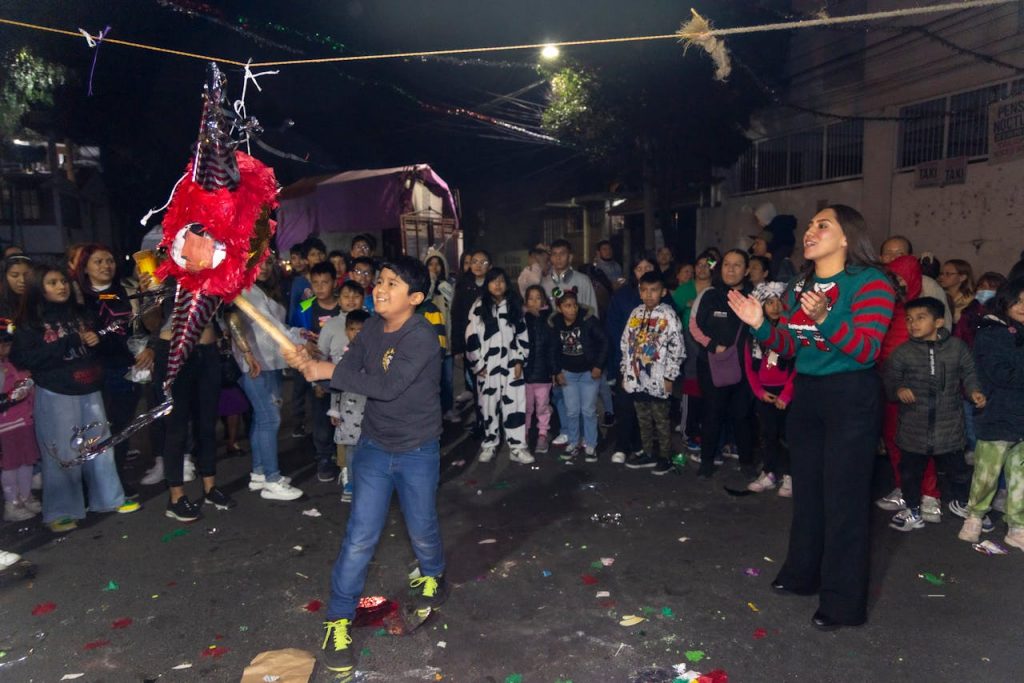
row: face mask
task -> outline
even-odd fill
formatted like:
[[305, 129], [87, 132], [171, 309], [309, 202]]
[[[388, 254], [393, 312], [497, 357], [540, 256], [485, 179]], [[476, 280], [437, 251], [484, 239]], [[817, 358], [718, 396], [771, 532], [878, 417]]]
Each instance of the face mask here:
[[986, 304], [994, 297], [996, 292], [993, 290], [977, 290], [974, 298], [982, 304]]

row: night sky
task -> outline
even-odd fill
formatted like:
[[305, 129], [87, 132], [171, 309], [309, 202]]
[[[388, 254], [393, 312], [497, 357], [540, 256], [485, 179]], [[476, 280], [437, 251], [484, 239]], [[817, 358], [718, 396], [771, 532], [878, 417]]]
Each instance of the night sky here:
[[[283, 185], [305, 176], [352, 169], [428, 162], [461, 194], [466, 222], [470, 227], [480, 212], [515, 212], [575, 193], [605, 190], [613, 179], [606, 168], [594, 167], [579, 150], [511, 138], [498, 128], [447, 115], [442, 110], [460, 106], [494, 116], [531, 120], [530, 105], [544, 104], [545, 85], [524, 91], [525, 107], [494, 100], [540, 82], [534, 50], [464, 56], [442, 60], [408, 60], [283, 67], [279, 75], [262, 78], [263, 93], [250, 91], [247, 110], [266, 127], [265, 142], [311, 161], [304, 165], [256, 151], [257, 156], [274, 166]], [[689, 6], [654, 0], [544, 0], [495, 1], [433, 0], [249, 2], [199, 2], [150, 0], [64, 1], [0, 1], [1, 17], [75, 30], [81, 26], [94, 33], [110, 24], [111, 37], [234, 59], [255, 61], [668, 33], [677, 29]], [[85, 97], [92, 54], [83, 40], [0, 26], [0, 46], [25, 46], [74, 70], [74, 81], [61, 92], [56, 113], [35, 115], [28, 121], [35, 129], [49, 128], [80, 142], [102, 145], [108, 183], [118, 215], [129, 221], [163, 200], [184, 164], [196, 132], [205, 62], [107, 45], [100, 50], [91, 97]], [[582, 63], [651, 64], [652, 55], [667, 68], [711, 69], [707, 59], [694, 52], [687, 58], [671, 40], [659, 44], [572, 48], [563, 55]], [[703, 8], [729, 26], [743, 2], [718, 2]], [[232, 99], [241, 92], [241, 69], [225, 65]], [[194, 9], [192, 17], [174, 6]]]

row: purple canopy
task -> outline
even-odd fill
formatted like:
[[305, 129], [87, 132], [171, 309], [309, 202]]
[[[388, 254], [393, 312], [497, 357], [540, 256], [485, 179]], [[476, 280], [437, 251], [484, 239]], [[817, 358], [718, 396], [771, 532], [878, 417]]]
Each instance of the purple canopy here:
[[322, 176], [303, 179], [281, 190], [276, 242], [279, 249], [283, 254], [292, 246], [314, 233], [342, 232], [355, 233], [380, 231], [400, 227], [400, 217], [415, 210], [412, 200], [414, 183], [419, 180], [434, 195], [441, 198], [444, 217], [458, 220], [453, 196], [446, 182], [425, 163], [402, 167], [350, 171], [331, 176]]

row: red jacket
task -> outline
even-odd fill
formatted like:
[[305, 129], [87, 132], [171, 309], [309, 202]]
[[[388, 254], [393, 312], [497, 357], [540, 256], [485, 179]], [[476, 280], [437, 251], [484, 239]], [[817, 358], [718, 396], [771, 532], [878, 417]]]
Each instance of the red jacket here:
[[878, 362], [883, 363], [895, 349], [910, 339], [905, 318], [906, 314], [905, 307], [906, 302], [921, 296], [922, 288], [922, 275], [920, 265], [916, 258], [910, 255], [904, 255], [891, 262], [887, 267], [888, 271], [900, 278], [905, 284], [905, 294], [897, 299], [890, 326], [883, 340]]

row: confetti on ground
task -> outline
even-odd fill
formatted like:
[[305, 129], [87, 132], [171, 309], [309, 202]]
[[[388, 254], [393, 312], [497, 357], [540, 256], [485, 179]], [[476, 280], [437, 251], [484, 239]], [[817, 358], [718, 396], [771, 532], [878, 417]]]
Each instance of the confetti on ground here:
[[186, 662], [172, 667], [172, 670], [183, 670], [188, 669], [192, 667], [191, 663]]
[[697, 663], [703, 660], [706, 656], [705, 652], [701, 650], [690, 650], [685, 652], [685, 656], [689, 662], [693, 663]]
[[598, 591], [595, 595], [595, 597], [599, 599], [602, 598], [606, 598], [610, 597], [610, 592], [608, 591]]
[[167, 543], [174, 539], [182, 537], [190, 533], [190, 529], [184, 528], [178, 528], [174, 530], [165, 534], [161, 538], [161, 542]]
[[606, 565], [603, 565], [601, 561], [594, 561], [589, 565], [593, 569], [600, 569], [604, 567]]
[[208, 648], [202, 651], [201, 657], [208, 658], [212, 657], [217, 659], [229, 651], [229, 648], [216, 645], [210, 645]]
[[112, 629], [124, 629], [131, 625], [134, 621], [130, 618], [126, 617], [127, 618], [116, 619], [112, 624]]
[[748, 602], [747, 605], [753, 612], [760, 612], [759, 608], [752, 602]]
[[301, 545], [296, 545], [292, 547], [292, 551], [293, 550], [297, 552], [302, 552], [303, 548]]
[[52, 602], [47, 602], [36, 605], [31, 612], [33, 616], [38, 616], [47, 614], [52, 612], [56, 609], [57, 605]]
[[684, 536], [684, 537], [677, 538], [679, 542], [684, 543], [688, 542], [691, 539], [688, 537]]
[[109, 580], [107, 585], [101, 590], [107, 592], [111, 591], [115, 591], [119, 589], [119, 585], [113, 580]]
[[505, 481], [501, 481], [492, 485], [490, 488], [499, 490], [511, 488], [509, 482]]
[[62, 676], [60, 681], [75, 680], [84, 677], [85, 673], [70, 673]]
[[595, 577], [589, 574], [581, 575], [581, 580], [584, 585], [595, 585], [599, 583], [599, 580]]
[[83, 647], [84, 650], [89, 651], [98, 649], [105, 646], [109, 645], [111, 641], [104, 639], [98, 639], [98, 640], [87, 642]]
[[546, 578], [552, 576], [552, 572], [550, 570], [544, 569], [546, 570], [542, 570], [542, 576]]
[[318, 600], [314, 599], [307, 603], [303, 608], [306, 612], [318, 612], [322, 606], [322, 602]]
[[360, 652], [360, 656], [362, 657], [366, 657], [371, 655], [371, 651], [368, 647], [363, 647]]
[[495, 544], [497, 539], [493, 538], [487, 538], [489, 539], [484, 539], [478, 542], [479, 545], [490, 544]]
[[302, 510], [302, 515], [312, 517], [322, 517], [321, 513], [314, 507], [307, 510]]
[[384, 628], [381, 628], [374, 632], [374, 636], [377, 637], [384, 637], [388, 635], [388, 631]]
[[600, 561], [603, 566], [607, 567], [613, 565], [615, 561], [615, 558], [603, 557]]
[[506, 677], [505, 683], [522, 683], [523, 679], [522, 674], [514, 673]]
[[767, 635], [767, 631], [762, 628], [757, 628], [753, 633], [753, 639], [758, 640], [765, 638]]
[[446, 641], [439, 641], [438, 640], [437, 647], [444, 649], [447, 645]]
[[661, 611], [662, 616], [669, 618], [674, 618], [674, 614], [673, 610], [669, 607], [663, 607]]
[[764, 556], [764, 560], [770, 563], [774, 563], [774, 560], [768, 556]]
[[744, 570], [744, 575], [751, 577], [757, 577], [761, 574], [761, 570], [757, 568], [749, 567]]
[[942, 578], [945, 574], [936, 575], [930, 572], [925, 572], [917, 575], [918, 577], [923, 579], [929, 583], [936, 586], [940, 586], [944, 584], [944, 579]]
[[628, 627], [636, 625], [646, 620], [645, 618], [640, 616], [634, 615], [626, 615], [620, 620], [619, 625], [621, 626]]

